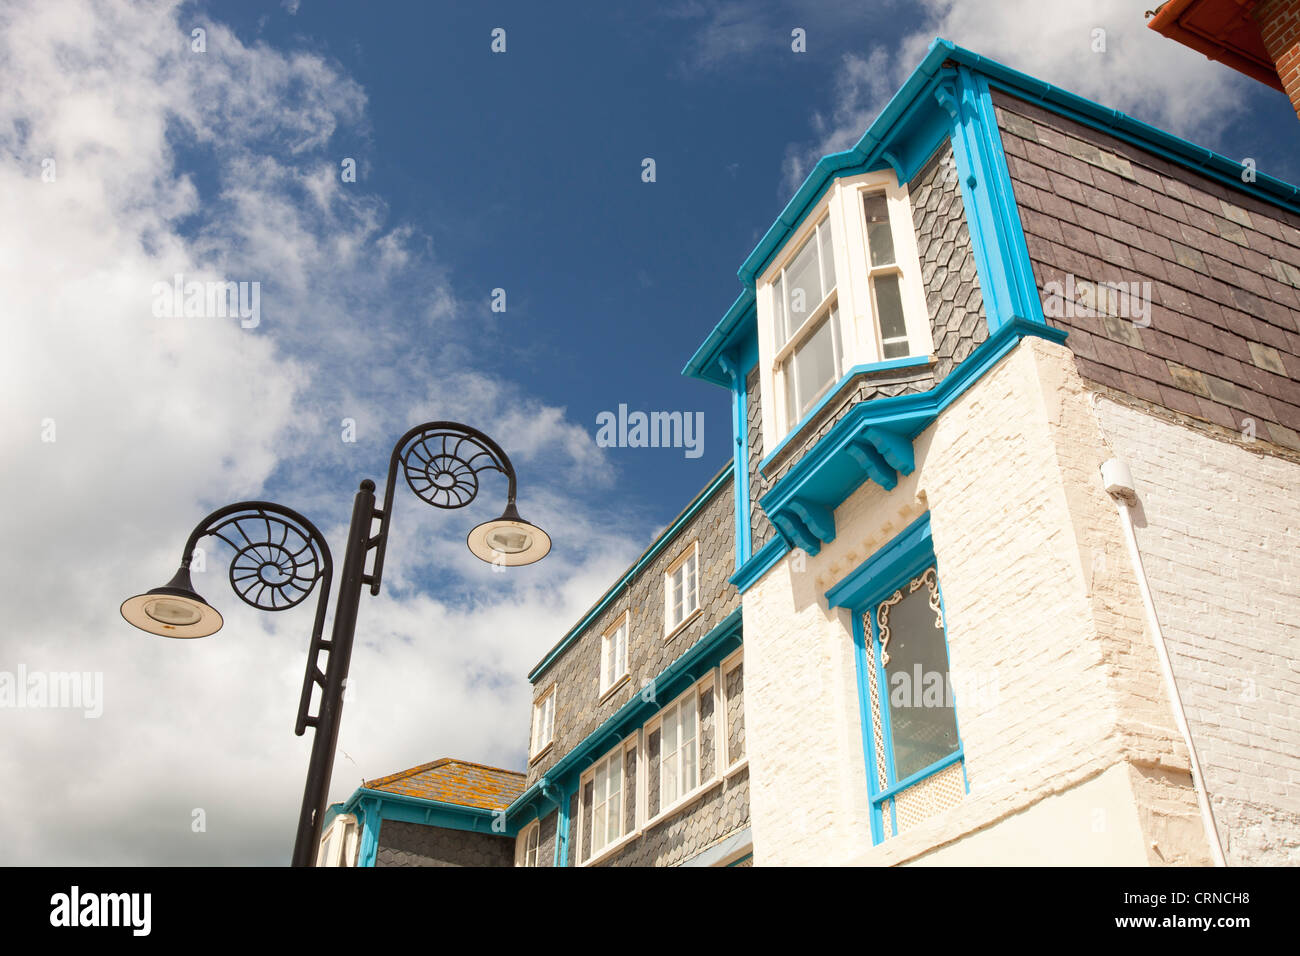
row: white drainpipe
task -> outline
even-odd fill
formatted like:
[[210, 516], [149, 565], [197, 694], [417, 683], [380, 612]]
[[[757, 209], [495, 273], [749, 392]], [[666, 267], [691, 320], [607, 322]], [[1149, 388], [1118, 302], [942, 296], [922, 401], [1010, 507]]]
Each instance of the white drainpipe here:
[[1194, 788], [1215, 866], [1227, 866], [1197, 754], [1173, 672], [1164, 635], [1157, 615], [1148, 579], [1145, 573], [1133, 525], [1131, 508], [1137, 499], [1131, 472], [1127, 464], [1118, 458], [1112, 458], [1103, 464], [1101, 471], [1106, 490], [1115, 501], [1131, 560], [1133, 564], [1167, 691], [1171, 700], [1176, 721], [1189, 753]]

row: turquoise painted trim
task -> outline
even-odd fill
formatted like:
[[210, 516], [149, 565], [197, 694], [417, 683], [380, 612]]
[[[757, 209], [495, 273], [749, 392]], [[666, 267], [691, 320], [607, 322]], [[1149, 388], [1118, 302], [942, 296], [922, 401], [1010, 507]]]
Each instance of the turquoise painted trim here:
[[[684, 367], [682, 374], [726, 386], [713, 361], [746, 321], [746, 312], [753, 309], [755, 278], [800, 226], [833, 179], [866, 171], [867, 165], [892, 165], [902, 181], [909, 171], [898, 159], [898, 155], [917, 156], [926, 137], [911, 128], [928, 128], [932, 121], [925, 116], [925, 107], [938, 106], [934, 96], [941, 79], [951, 80], [964, 69], [976, 77], [976, 109], [985, 132], [997, 130], [991, 102], [981, 92], [993, 87], [1105, 133], [1273, 205], [1300, 213], [1300, 187], [1259, 171], [1252, 183], [1242, 183], [1240, 163], [1115, 110], [1101, 105], [941, 39], [935, 39], [923, 59], [852, 150], [823, 157], [739, 269], [743, 292]], [[993, 156], [1002, 151], [1000, 134], [986, 144], [994, 182], [1002, 179]], [[1018, 221], [1009, 215], [1015, 208], [1009, 203], [1002, 214], [1011, 233]], [[1014, 204], [1014, 196], [1005, 180], [998, 189]], [[1042, 318], [1032, 311], [1019, 311], [1021, 317], [1037, 322]], [[1014, 264], [1018, 273], [1026, 263]], [[964, 179], [973, 169], [961, 170]], [[1003, 248], [1015, 249], [1013, 241]]]
[[556, 644], [528, 675], [529, 683], [534, 683], [554, 662], [614, 600], [620, 596], [625, 586], [645, 568], [671, 541], [677, 534], [712, 498], [726, 481], [733, 477], [733, 463], [728, 463], [710, 482], [687, 507], [620, 578], [565, 636]]
[[362, 836], [358, 854], [358, 867], [374, 867], [377, 859], [379, 833], [382, 821], [379, 801], [363, 801], [358, 802], [358, 809], [362, 818]]
[[791, 543], [779, 534], [769, 541], [744, 564], [729, 580], [739, 591], [742, 595], [760, 579], [791, 550]]
[[745, 862], [753, 859], [753, 852], [747, 854], [728, 864], [727, 865], [728, 868], [733, 867], [737, 867]]
[[568, 847], [570, 824], [569, 812], [571, 796], [561, 789], [557, 805], [557, 818], [556, 841], [553, 866], [557, 868], [568, 866]]
[[[864, 480], [875, 480], [888, 490], [895, 486], [897, 473], [909, 474], [915, 465], [911, 441], [934, 422], [938, 415], [1015, 347], [1021, 337], [1030, 335], [1061, 343], [1067, 332], [1014, 316], [988, 337], [936, 387], [925, 392], [882, 398], [854, 405], [758, 502], [772, 523], [792, 545], [803, 548], [811, 556], [834, 537], [833, 512]], [[832, 517], [827, 521], [808, 520], [809, 504], [831, 509]]]
[[722, 356], [718, 360], [732, 381], [732, 424], [735, 448], [733, 455], [735, 522], [735, 566], [738, 570], [748, 557], [750, 549], [749, 485], [747, 407], [748, 403], [747, 375], [741, 372], [729, 358]]
[[[860, 724], [864, 753], [868, 790], [869, 795], [875, 788], [878, 777], [874, 750], [874, 720], [871, 712], [865, 644], [866, 638], [862, 625], [862, 613], [853, 613], [853, 637], [860, 710]], [[879, 845], [883, 840], [883, 821], [874, 803], [869, 813], [869, 818], [873, 845]]]
[[960, 747], [957, 751], [939, 760], [882, 791], [874, 799], [881, 801], [889, 799], [917, 783], [959, 761], [964, 761], [964, 749]]
[[738, 606], [690, 648], [653, 678], [655, 696], [648, 700], [638, 693], [552, 766], [507, 809], [507, 818], [517, 831], [517, 820], [529, 821], [533, 818], [520, 816], [551, 788], [555, 787], [569, 794], [576, 788], [578, 777], [588, 766], [631, 732], [653, 717], [661, 708], [660, 701], [669, 702], [742, 644], [742, 609]]
[[752, 284], [745, 287], [704, 342], [700, 345], [683, 370], [682, 374], [726, 387], [730, 384], [725, 374], [717, 364], [717, 357], [733, 346], [735, 333], [756, 318], [756, 294]]
[[894, 579], [914, 576], [934, 559], [929, 512], [926, 512], [824, 593], [828, 607], [855, 608], [875, 603], [887, 596], [895, 589]]
[[[873, 844], [879, 845], [884, 840], [883, 803], [890, 801], [891, 832], [897, 834], [896, 795], [957, 762], [961, 763], [966, 791], [970, 789], [965, 773], [964, 747], [955, 710], [953, 716], [958, 745], [955, 751], [902, 780], [897, 779], [890, 717], [888, 676], [879, 652], [878, 626], [873, 612], [878, 603], [932, 565], [937, 567], [928, 511], [826, 592], [828, 607], [847, 607], [852, 609], [855, 660], [857, 665], [862, 737], [870, 803], [870, 814]], [[874, 743], [875, 718], [871, 711], [867, 667], [874, 668], [879, 694], [881, 732], [886, 760], [884, 788], [879, 788]], [[945, 657], [951, 662], [941, 579], [939, 583], [940, 613], [944, 627]], [[869, 630], [864, 624], [864, 617], [869, 621]]]
[[785, 438], [759, 463], [760, 470], [765, 467], [785, 449], [803, 427], [815, 418], [829, 402], [838, 397], [843, 389], [857, 376], [875, 372], [930, 365], [931, 361], [930, 356], [913, 356], [853, 366], [814, 406], [789, 432]]
[[934, 97], [953, 119], [951, 141], [987, 319], [991, 332], [1016, 317], [1045, 324], [1040, 298], [1033, 272], [987, 82], [965, 66], [958, 66], [953, 77], [938, 84]]
[[376, 826], [382, 820], [417, 823], [451, 829], [514, 837], [518, 827], [511, 828], [503, 816], [503, 811], [472, 807], [367, 788], [359, 786], [342, 806], [341, 812], [356, 812], [354, 808], [363, 806], [369, 826], [371, 812], [377, 808]]

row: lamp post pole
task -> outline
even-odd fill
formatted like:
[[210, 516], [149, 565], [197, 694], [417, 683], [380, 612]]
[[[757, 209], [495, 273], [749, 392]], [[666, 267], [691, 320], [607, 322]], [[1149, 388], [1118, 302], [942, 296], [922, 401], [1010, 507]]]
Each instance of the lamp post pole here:
[[[325, 813], [362, 590], [367, 585], [378, 596], [399, 465], [414, 494], [440, 510], [465, 507], [477, 497], [480, 472], [498, 471], [508, 479], [507, 504], [501, 517], [474, 527], [466, 543], [477, 557], [495, 565], [520, 566], [540, 561], [551, 549], [548, 534], [520, 517], [515, 506], [516, 474], [503, 449], [484, 433], [459, 423], [440, 421], [413, 427], [398, 442], [391, 455], [383, 509], [376, 509], [375, 482], [365, 478], [355, 494], [330, 638], [324, 638], [324, 625], [333, 563], [327, 541], [303, 515], [273, 502], [249, 501], [225, 506], [206, 517], [189, 536], [178, 572], [167, 584], [124, 601], [120, 611], [128, 623], [159, 636], [194, 639], [215, 633], [223, 625], [221, 614], [194, 591], [189, 571], [198, 540], [215, 535], [236, 550], [228, 571], [232, 587], [242, 601], [261, 610], [280, 611], [300, 604], [321, 581], [321, 586], [295, 730], [300, 737], [311, 726], [313, 742], [292, 859], [294, 867], [312, 867]], [[319, 710], [312, 716], [310, 710], [314, 687], [322, 689]], [[373, 572], [365, 571], [370, 550], [377, 551]], [[318, 659], [322, 650], [329, 655], [323, 672]], [[372, 534], [374, 519], [380, 519], [378, 532]]]
[[[367, 557], [375, 499], [373, 482], [366, 478], [355, 495], [329, 645], [329, 656], [324, 675], [321, 704], [317, 717], [306, 717], [306, 722], [314, 728], [313, 742], [292, 861], [294, 867], [312, 866], [325, 811], [341, 722], [344, 689], [348, 675]], [[311, 679], [304, 681], [303, 695], [307, 699], [300, 702], [300, 714], [306, 714], [312, 687]], [[317, 675], [318, 646], [309, 651], [310, 667]]]

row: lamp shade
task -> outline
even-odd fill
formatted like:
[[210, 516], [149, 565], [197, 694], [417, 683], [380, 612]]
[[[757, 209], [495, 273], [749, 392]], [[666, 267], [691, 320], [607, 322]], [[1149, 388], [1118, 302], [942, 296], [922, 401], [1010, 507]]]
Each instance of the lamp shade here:
[[486, 562], [500, 566], [522, 566], [538, 562], [547, 555], [551, 548], [551, 539], [545, 531], [520, 517], [513, 502], [509, 502], [501, 518], [477, 526], [468, 534], [467, 543], [472, 553]]
[[193, 590], [188, 568], [182, 567], [167, 584], [126, 600], [121, 606], [121, 614], [127, 622], [147, 632], [160, 636], [174, 638], [196, 638], [208, 636], [219, 630], [223, 624], [222, 615]]

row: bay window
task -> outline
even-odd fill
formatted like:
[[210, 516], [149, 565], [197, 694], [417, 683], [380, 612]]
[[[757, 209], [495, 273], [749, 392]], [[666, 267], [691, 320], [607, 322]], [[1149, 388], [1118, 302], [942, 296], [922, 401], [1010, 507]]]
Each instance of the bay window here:
[[816, 226], [786, 267], [780, 270], [773, 282], [774, 345], [785, 398], [786, 420], [797, 421], [838, 380], [843, 354], [839, 319], [834, 300], [836, 281], [829, 216], [825, 216]]
[[889, 170], [838, 179], [759, 279], [759, 343], [763, 382], [760, 396], [765, 445], [773, 449], [818, 407], [852, 368], [931, 354], [933, 347], [908, 190]]

